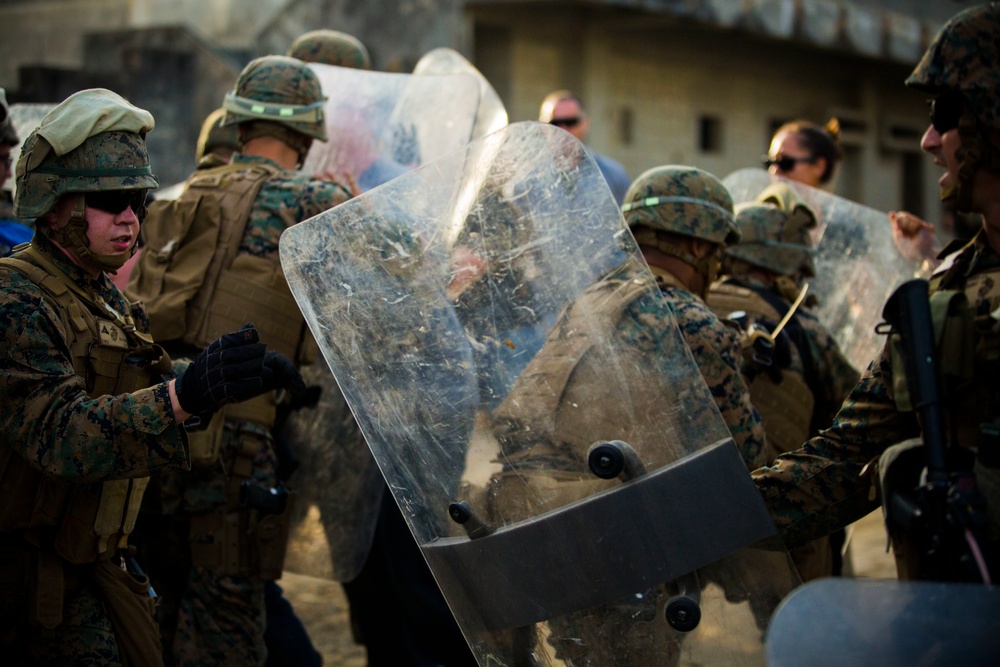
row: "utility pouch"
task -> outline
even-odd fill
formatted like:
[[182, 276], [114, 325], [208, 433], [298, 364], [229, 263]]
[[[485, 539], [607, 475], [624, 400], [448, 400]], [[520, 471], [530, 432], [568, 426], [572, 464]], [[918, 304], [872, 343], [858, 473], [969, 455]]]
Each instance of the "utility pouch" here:
[[108, 560], [95, 565], [94, 578], [100, 589], [114, 630], [120, 653], [123, 667], [146, 666], [152, 667], [163, 665], [160, 633], [155, 618], [155, 603], [149, 594], [149, 579], [143, 574], [123, 571], [121, 567]]
[[255, 512], [257, 519], [252, 532], [257, 556], [257, 568], [260, 578], [264, 580], [275, 580], [280, 578], [283, 570], [291, 524], [291, 519], [296, 499], [296, 492], [288, 492], [285, 501], [284, 511], [280, 514], [272, 514], [262, 515]]
[[219, 461], [224, 431], [225, 418], [222, 411], [217, 411], [204, 429], [186, 432], [192, 466], [196, 468], [206, 468], [216, 465]]
[[303, 336], [304, 320], [286, 282], [279, 264], [272, 260], [245, 254], [236, 256], [229, 268], [221, 272], [199, 339], [211, 341], [223, 332], [238, 330], [247, 320], [254, 323], [260, 335], [260, 340], [268, 345], [268, 349], [276, 351], [295, 362]]
[[189, 523], [189, 540], [193, 567], [217, 568], [228, 574], [247, 574], [249, 570], [249, 537], [247, 527], [248, 512], [239, 510], [233, 511], [223, 508], [209, 513], [191, 516]]
[[[96, 538], [94, 528], [101, 502], [100, 485], [78, 485], [72, 491], [64, 513], [58, 525], [55, 541], [55, 552], [69, 562], [77, 564], [91, 563], [98, 559]], [[109, 551], [106, 555], [111, 556]]]
[[28, 615], [29, 624], [42, 627], [46, 629], [53, 629], [63, 622], [63, 605], [65, 590], [64, 567], [58, 556], [50, 551], [43, 550], [38, 552], [35, 562], [36, 567], [31, 586]]

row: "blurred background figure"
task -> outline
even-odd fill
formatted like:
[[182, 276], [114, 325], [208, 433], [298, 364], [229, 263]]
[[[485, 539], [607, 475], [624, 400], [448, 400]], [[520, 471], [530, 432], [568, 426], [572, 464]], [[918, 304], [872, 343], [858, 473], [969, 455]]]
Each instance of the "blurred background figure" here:
[[0, 88], [0, 187], [4, 188], [0, 192], [0, 257], [9, 255], [14, 246], [29, 241], [33, 233], [32, 229], [15, 218], [13, 211], [13, 201], [12, 192], [6, 188], [6, 184], [13, 172], [13, 164], [14, 156], [10, 153], [20, 142], [12, 121], [10, 117], [4, 89]]
[[[571, 90], [561, 89], [548, 94], [542, 102], [538, 120], [564, 129], [585, 144], [590, 128], [590, 121], [581, 101]], [[622, 204], [631, 181], [624, 167], [618, 162], [591, 149], [592, 154], [597, 162], [618, 204]]]
[[368, 70], [372, 68], [370, 55], [367, 49], [361, 41], [349, 34], [333, 30], [322, 29], [305, 33], [294, 40], [286, 55], [310, 63], [317, 63], [351, 68]]
[[764, 165], [771, 173], [818, 188], [831, 189], [836, 169], [844, 155], [839, 144], [840, 124], [836, 118], [831, 118], [824, 127], [806, 120], [795, 120], [784, 124], [774, 134], [767, 154], [763, 159]]

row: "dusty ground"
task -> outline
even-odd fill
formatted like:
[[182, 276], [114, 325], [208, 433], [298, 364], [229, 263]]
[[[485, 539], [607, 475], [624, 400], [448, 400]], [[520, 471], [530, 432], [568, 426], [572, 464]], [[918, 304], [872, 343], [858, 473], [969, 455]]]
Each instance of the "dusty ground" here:
[[[327, 667], [366, 667], [366, 654], [364, 648], [355, 644], [350, 631], [347, 603], [340, 584], [329, 580], [329, 564], [326, 553], [326, 545], [318, 520], [318, 513], [314, 510], [308, 514], [302, 526], [295, 532], [289, 550], [286, 572], [279, 582], [308, 630]], [[881, 513], [877, 511], [853, 525], [849, 531], [849, 560], [855, 576], [871, 578], [895, 578], [895, 566], [891, 554], [885, 554], [885, 537]]]

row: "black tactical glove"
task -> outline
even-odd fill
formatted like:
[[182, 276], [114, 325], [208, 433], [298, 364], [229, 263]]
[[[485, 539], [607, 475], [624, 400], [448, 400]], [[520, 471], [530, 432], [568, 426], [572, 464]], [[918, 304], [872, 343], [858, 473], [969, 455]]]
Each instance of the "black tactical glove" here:
[[306, 400], [307, 390], [303, 378], [290, 360], [277, 352], [269, 351], [264, 355], [263, 364], [263, 383], [264, 389], [261, 393], [273, 390], [283, 389], [289, 392], [292, 403], [300, 403]]
[[273, 388], [265, 385], [265, 374], [266, 345], [259, 343], [259, 336], [252, 324], [247, 324], [239, 331], [224, 335], [212, 342], [194, 361], [177, 381], [175, 387], [178, 400], [182, 409], [196, 416], [209, 415], [224, 404], [248, 400]]

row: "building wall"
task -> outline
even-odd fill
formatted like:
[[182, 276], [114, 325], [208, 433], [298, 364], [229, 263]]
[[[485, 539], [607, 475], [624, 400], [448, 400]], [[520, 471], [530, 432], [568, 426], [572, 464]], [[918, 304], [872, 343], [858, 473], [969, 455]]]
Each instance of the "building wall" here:
[[82, 64], [84, 39], [91, 32], [121, 28], [128, 24], [128, 0], [42, 0], [37, 2], [11, 3], [0, 7], [0, 86], [9, 89], [17, 88], [18, 67], [23, 64], [42, 65], [53, 67], [76, 68]]
[[[848, 154], [836, 183], [837, 193], [881, 210], [899, 209], [905, 203], [934, 219], [938, 214], [936, 179], [939, 175], [930, 158], [919, 153], [918, 140], [928, 122], [922, 96], [907, 90], [902, 83], [912, 66], [828, 51], [686, 21], [604, 9], [540, 8], [515, 14], [490, 8], [474, 13], [477, 40], [507, 41], [502, 47], [477, 41], [474, 53], [504, 54], [509, 63], [477, 63], [503, 97], [512, 121], [537, 118], [539, 101], [552, 90], [569, 86], [583, 98], [591, 119], [590, 145], [623, 163], [633, 178], [646, 169], [661, 164], [691, 164], [722, 176], [742, 167], [759, 167], [774, 128], [783, 121], [801, 117], [821, 123], [836, 115], [844, 126], [843, 141]], [[920, 181], [904, 194], [904, 170], [911, 174], [915, 161]], [[895, 141], [884, 141], [889, 125]], [[706, 128], [710, 147], [701, 145]]]

